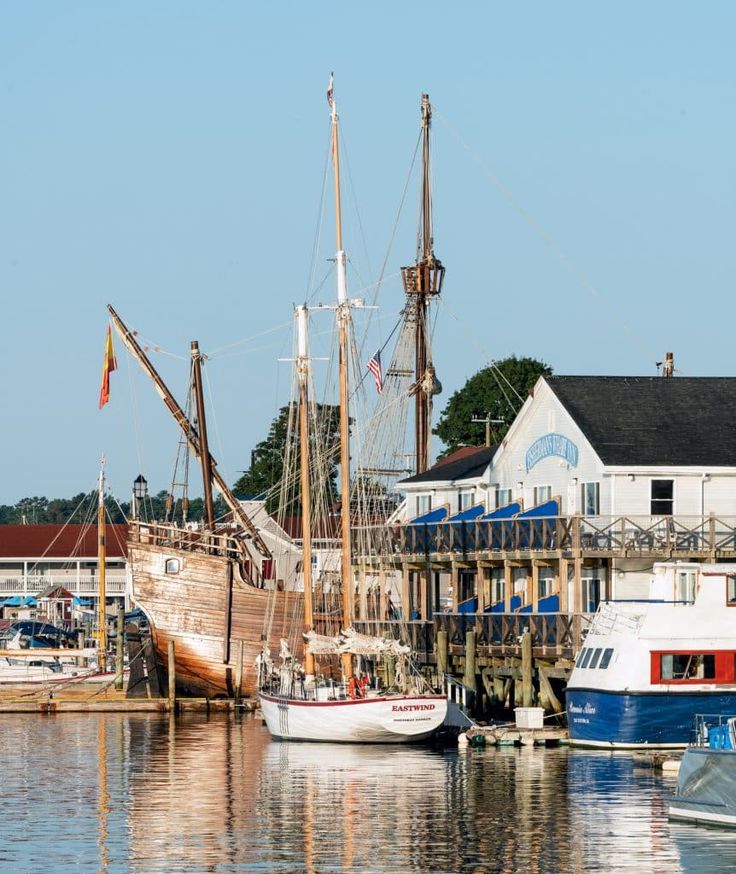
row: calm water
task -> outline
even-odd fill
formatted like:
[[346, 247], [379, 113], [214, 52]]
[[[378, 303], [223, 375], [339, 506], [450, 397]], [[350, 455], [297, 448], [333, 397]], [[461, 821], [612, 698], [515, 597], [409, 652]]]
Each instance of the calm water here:
[[0, 872], [291, 872], [618, 872], [736, 871], [736, 833], [667, 823], [665, 798], [674, 789], [674, 779], [634, 768], [628, 755], [547, 749], [452, 750], [276, 744], [255, 718], [193, 716], [175, 720], [155, 715], [71, 715], [2, 717], [2, 815], [0, 819]]

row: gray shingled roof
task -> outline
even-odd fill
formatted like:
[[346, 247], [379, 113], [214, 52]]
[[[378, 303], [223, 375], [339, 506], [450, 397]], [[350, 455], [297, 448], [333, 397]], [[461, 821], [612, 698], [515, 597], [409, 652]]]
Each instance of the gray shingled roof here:
[[550, 376], [546, 382], [583, 432], [605, 465], [736, 466], [736, 377], [634, 377]]
[[447, 482], [478, 477], [482, 475], [496, 451], [497, 446], [483, 447], [464, 447], [446, 458], [439, 461], [431, 468], [424, 472], [402, 480], [397, 484], [431, 482]]

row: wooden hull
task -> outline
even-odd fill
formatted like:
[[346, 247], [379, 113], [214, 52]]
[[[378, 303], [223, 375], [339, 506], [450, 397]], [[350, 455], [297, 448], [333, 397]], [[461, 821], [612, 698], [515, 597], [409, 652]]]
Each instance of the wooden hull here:
[[254, 662], [266, 641], [273, 655], [278, 653], [281, 638], [287, 638], [294, 656], [302, 658], [303, 645], [300, 634], [295, 638], [294, 629], [302, 627], [303, 597], [301, 593], [261, 589], [244, 582], [238, 573], [237, 563], [221, 555], [209, 555], [159, 544], [130, 541], [129, 555], [133, 584], [133, 599], [145, 612], [151, 624], [154, 650], [160, 663], [168, 669], [168, 642], [174, 641], [177, 691], [184, 695], [211, 697], [232, 697], [235, 691], [236, 664], [241, 640], [243, 645], [243, 670], [242, 693], [248, 696], [256, 695], [257, 675]]

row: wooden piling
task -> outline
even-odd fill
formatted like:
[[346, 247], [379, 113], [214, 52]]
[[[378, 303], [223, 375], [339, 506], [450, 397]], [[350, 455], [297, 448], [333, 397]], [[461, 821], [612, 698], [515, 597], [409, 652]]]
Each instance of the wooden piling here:
[[[85, 647], [85, 640], [84, 631], [78, 631], [77, 636], [77, 643], [78, 649], [83, 650]], [[85, 660], [83, 656], [77, 656], [77, 666], [84, 666]]]
[[533, 666], [531, 631], [527, 630], [522, 633], [521, 642], [522, 668], [522, 707], [533, 707]]
[[[465, 669], [463, 681], [464, 686], [474, 697], [477, 691], [476, 674], [476, 633], [473, 629], [466, 632], [465, 657]], [[474, 705], [471, 700], [471, 707]]]
[[168, 643], [168, 699], [170, 708], [174, 710], [176, 706], [176, 678], [175, 655], [175, 642], [171, 639]]
[[244, 640], [238, 641], [236, 660], [235, 681], [235, 700], [238, 705], [241, 701], [242, 695], [243, 661], [244, 663]]
[[124, 663], [124, 644], [125, 630], [124, 609], [123, 605], [119, 603], [118, 605], [116, 623], [117, 627], [116, 644], [116, 664], [115, 689], [119, 691], [123, 689]]
[[446, 630], [438, 630], [436, 641], [437, 661], [437, 674], [441, 677], [448, 673], [448, 634]]

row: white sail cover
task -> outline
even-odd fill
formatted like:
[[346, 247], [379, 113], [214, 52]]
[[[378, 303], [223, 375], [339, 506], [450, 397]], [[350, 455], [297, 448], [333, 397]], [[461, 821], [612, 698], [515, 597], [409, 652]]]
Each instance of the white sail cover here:
[[405, 656], [409, 654], [411, 648], [400, 643], [400, 641], [360, 634], [352, 628], [342, 630], [340, 635], [333, 637], [320, 635], [313, 631], [307, 632], [304, 636], [307, 643], [307, 651], [313, 654], [335, 654], [346, 653], [368, 656], [387, 654], [397, 656]]

